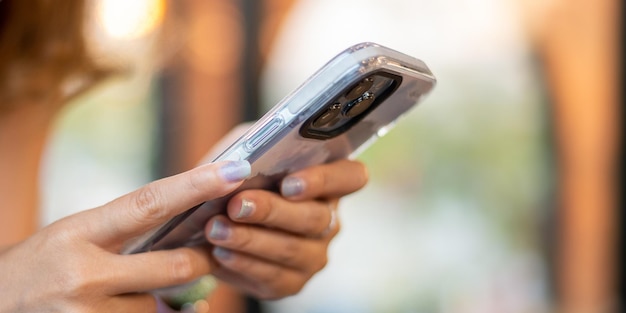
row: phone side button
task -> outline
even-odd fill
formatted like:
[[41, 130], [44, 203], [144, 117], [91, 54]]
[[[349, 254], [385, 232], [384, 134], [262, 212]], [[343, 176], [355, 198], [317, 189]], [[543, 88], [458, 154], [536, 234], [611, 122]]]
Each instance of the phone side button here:
[[239, 161], [243, 159], [238, 151], [234, 151], [220, 158], [220, 161], [227, 161], [225, 160], [232, 161]]
[[270, 139], [280, 129], [283, 124], [283, 119], [280, 117], [274, 117], [267, 122], [256, 132], [249, 138], [246, 141], [243, 146], [245, 151], [250, 152], [262, 145]]

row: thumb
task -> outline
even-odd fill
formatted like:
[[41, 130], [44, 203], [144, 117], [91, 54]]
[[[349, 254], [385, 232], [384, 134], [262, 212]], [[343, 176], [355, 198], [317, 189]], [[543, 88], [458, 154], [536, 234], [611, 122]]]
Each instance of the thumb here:
[[117, 246], [127, 240], [142, 234], [181, 213], [205, 201], [223, 196], [236, 189], [251, 173], [250, 164], [246, 161], [227, 161], [202, 165], [183, 173], [152, 182], [135, 191], [114, 200], [106, 205], [84, 212], [79, 218], [83, 220], [79, 223], [86, 227], [86, 236], [89, 241], [105, 247]]

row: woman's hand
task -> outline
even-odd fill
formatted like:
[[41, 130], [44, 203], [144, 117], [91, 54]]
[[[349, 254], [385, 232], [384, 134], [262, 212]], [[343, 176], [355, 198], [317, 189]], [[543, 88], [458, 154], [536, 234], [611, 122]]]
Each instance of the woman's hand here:
[[219, 266], [213, 270], [213, 275], [245, 292], [262, 299], [274, 299], [294, 294], [299, 291], [312, 276], [326, 265], [328, 244], [340, 229], [336, 211], [339, 198], [362, 188], [367, 183], [367, 171], [361, 163], [354, 161], [342, 160], [331, 164], [312, 167], [290, 175], [282, 181], [281, 195], [263, 190], [249, 190], [238, 193], [229, 203], [227, 211], [229, 216], [216, 216], [207, 223], [206, 231], [207, 239], [216, 247], [211, 251]]
[[215, 266], [206, 247], [186, 248], [129, 255], [118, 254], [123, 243], [170, 219], [176, 215], [201, 202], [222, 196], [236, 189], [250, 173], [250, 165], [244, 161], [206, 164], [187, 172], [151, 183], [131, 193], [100, 207], [79, 213], [60, 220], [43, 229], [28, 239], [0, 254], [0, 293], [2, 297], [0, 312], [155, 312], [157, 303], [147, 291], [154, 289], [186, 283], [213, 270]]

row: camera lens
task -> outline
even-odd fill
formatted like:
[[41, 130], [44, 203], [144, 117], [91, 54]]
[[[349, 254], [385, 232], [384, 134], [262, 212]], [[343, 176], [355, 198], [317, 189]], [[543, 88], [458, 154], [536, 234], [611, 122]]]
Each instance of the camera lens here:
[[341, 110], [341, 105], [340, 103], [336, 103], [331, 106], [321, 115], [312, 123], [312, 126], [317, 128], [326, 125], [332, 121], [340, 114]]
[[347, 105], [345, 115], [347, 117], [353, 117], [358, 115], [362, 113], [368, 109], [373, 102], [374, 102], [375, 98], [374, 94], [369, 92], [365, 92], [362, 96]]
[[353, 89], [349, 91], [346, 97], [348, 101], [353, 101], [360, 97], [367, 91], [371, 88], [375, 80], [371, 77], [367, 77], [357, 84]]

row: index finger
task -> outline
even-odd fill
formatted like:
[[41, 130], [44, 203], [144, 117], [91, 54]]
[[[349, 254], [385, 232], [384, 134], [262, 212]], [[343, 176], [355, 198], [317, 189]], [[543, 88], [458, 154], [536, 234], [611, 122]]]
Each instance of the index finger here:
[[203, 165], [186, 172], [150, 183], [133, 192], [114, 200], [106, 205], [84, 212], [83, 219], [87, 227], [87, 236], [92, 242], [107, 246], [117, 246], [126, 240], [137, 236], [165, 222], [175, 216], [205, 201], [225, 195], [237, 188], [250, 173], [250, 164], [246, 161], [228, 161]]

